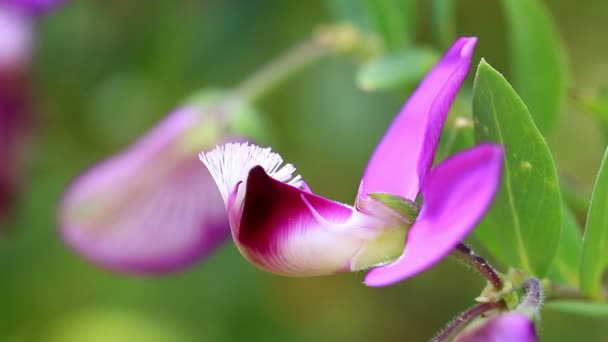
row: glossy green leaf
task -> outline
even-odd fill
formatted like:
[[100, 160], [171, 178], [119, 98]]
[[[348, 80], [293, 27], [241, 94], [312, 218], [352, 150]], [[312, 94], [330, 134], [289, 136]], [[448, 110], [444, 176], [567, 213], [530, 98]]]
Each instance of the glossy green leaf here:
[[560, 300], [556, 301], [546, 302], [545, 308], [551, 309], [557, 311], [595, 317], [603, 317], [608, 318], [608, 304], [604, 303], [587, 302], [583, 301], [571, 300]]
[[361, 67], [357, 75], [357, 84], [361, 88], [368, 91], [372, 91], [389, 89], [404, 85], [413, 84], [417, 84], [426, 74], [438, 60], [439, 54], [434, 50], [422, 48], [411, 48], [392, 53], [386, 54], [368, 63]]
[[473, 115], [477, 142], [492, 141], [502, 145], [505, 150], [504, 168], [500, 190], [484, 222], [476, 231], [482, 242], [505, 264], [521, 268], [539, 277], [545, 276], [557, 250], [562, 223], [562, 207], [556, 171], [549, 149], [544, 139], [536, 127], [525, 105], [502, 75], [483, 60], [478, 66], [473, 95]]
[[431, 10], [432, 32], [437, 43], [442, 49], [446, 49], [456, 40], [455, 17], [455, 12], [456, 0], [431, 0], [430, 4]]
[[598, 298], [603, 297], [601, 280], [608, 260], [608, 149], [607, 149], [600, 167], [593, 192], [585, 229], [583, 240], [583, 246], [580, 271], [580, 277], [581, 289], [585, 294]]
[[566, 95], [566, 72], [565, 53], [557, 31], [552, 22], [550, 15], [539, 0], [503, 0], [502, 2], [510, 29], [510, 50], [512, 54], [512, 64], [513, 86], [527, 105], [534, 120], [541, 133], [546, 136], [550, 134], [561, 111], [563, 101]]
[[578, 288], [579, 282], [578, 270], [579, 270], [582, 239], [582, 231], [572, 211], [569, 207], [563, 204], [563, 218], [561, 235], [557, 252], [555, 258], [547, 275], [550, 280], [554, 282]]
[[390, 50], [396, 50], [407, 46], [413, 39], [415, 33], [416, 21], [416, 0], [362, 0], [371, 25], [375, 31], [381, 36], [386, 47]]

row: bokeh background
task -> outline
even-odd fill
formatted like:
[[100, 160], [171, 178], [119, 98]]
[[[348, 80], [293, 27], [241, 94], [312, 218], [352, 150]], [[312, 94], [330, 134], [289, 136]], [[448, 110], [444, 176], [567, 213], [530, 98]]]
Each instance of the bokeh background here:
[[[307, 39], [318, 25], [334, 20], [326, 1], [232, 0], [75, 0], [40, 21], [32, 75], [36, 107], [31, 141], [26, 152], [23, 180], [14, 212], [3, 220], [0, 241], [0, 342], [45, 341], [57, 342], [124, 341], [425, 341], [456, 314], [471, 305], [485, 283], [477, 275], [449, 259], [420, 276], [388, 288], [374, 289], [363, 286], [361, 273], [317, 278], [286, 278], [259, 271], [245, 261], [230, 242], [206, 262], [167, 277], [139, 278], [116, 274], [91, 266], [65, 247], [57, 234], [56, 212], [61, 193], [70, 180], [92, 163], [124, 148], [197, 88], [233, 86], [296, 42]], [[269, 138], [286, 159], [294, 163], [317, 193], [345, 202], [353, 201], [366, 159], [405, 98], [397, 93], [363, 92], [355, 86], [356, 63], [349, 57], [332, 56], [315, 63], [270, 94], [259, 105], [269, 127]], [[571, 89], [595, 89], [608, 81], [607, 2], [602, 0], [554, 0], [545, 2], [566, 45]], [[548, 138], [560, 173], [584, 193], [589, 193], [606, 143], [596, 120], [568, 102], [556, 134]], [[457, 2], [457, 33], [480, 37], [474, 66], [482, 56], [508, 77], [509, 55], [504, 21], [498, 1], [461, 0]], [[540, 330], [545, 341], [608, 341], [607, 321], [544, 310]], [[417, 42], [431, 44], [430, 22], [427, 3], [420, 0]], [[465, 88], [471, 90], [471, 75]]]

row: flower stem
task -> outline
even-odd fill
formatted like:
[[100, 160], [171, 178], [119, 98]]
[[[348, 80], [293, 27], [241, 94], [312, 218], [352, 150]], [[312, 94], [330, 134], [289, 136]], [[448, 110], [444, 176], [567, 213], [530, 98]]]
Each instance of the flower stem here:
[[475, 269], [483, 276], [488, 280], [495, 290], [499, 291], [503, 289], [504, 284], [501, 278], [498, 273], [485, 259], [478, 255], [468, 247], [462, 243], [460, 243], [455, 247], [455, 251], [454, 255], [467, 264], [471, 266]]
[[459, 331], [471, 321], [475, 318], [493, 309], [502, 308], [506, 307], [506, 304], [504, 300], [500, 300], [496, 302], [481, 303], [474, 306], [463, 312], [453, 320], [430, 341], [433, 342], [440, 342], [447, 341], [451, 336]]
[[308, 65], [316, 61], [321, 57], [329, 53], [329, 49], [313, 39], [302, 42], [296, 45], [278, 57], [243, 81], [237, 88], [237, 94], [252, 102], [257, 101], [282, 82], [299, 70]]

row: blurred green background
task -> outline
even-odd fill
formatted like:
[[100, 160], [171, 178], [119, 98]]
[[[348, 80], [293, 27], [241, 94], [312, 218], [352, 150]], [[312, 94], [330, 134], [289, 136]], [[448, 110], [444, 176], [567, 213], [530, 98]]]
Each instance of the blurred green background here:
[[[192, 92], [201, 87], [231, 87], [298, 41], [308, 38], [316, 27], [333, 19], [325, 1], [233, 0], [117, 0], [89, 1], [73, 1], [40, 22], [34, 70], [38, 109], [34, 141], [28, 149], [24, 183], [15, 214], [6, 221], [0, 241], [0, 342], [47, 341], [57, 342], [100, 341], [425, 341], [458, 313], [471, 305], [485, 283], [474, 273], [448, 259], [428, 272], [392, 287], [376, 289], [364, 287], [361, 273], [317, 278], [286, 278], [261, 272], [245, 261], [231, 242], [205, 262], [178, 274], [155, 278], [137, 278], [110, 273], [82, 261], [61, 243], [55, 225], [57, 203], [66, 184], [86, 167], [128, 145]], [[354, 85], [356, 66], [351, 58], [332, 56], [314, 64], [269, 95], [258, 106], [267, 119], [276, 149], [295, 166], [317, 193], [345, 202], [352, 202], [367, 158], [405, 98], [392, 93], [364, 93]], [[607, 2], [602, 0], [545, 0], [566, 45], [570, 70], [570, 88], [593, 89], [608, 81]], [[598, 123], [568, 102], [556, 133], [548, 138], [560, 173], [585, 193], [591, 189], [605, 145]], [[501, 7], [497, 1], [458, 0], [457, 34], [480, 37], [474, 66], [482, 56], [508, 77], [509, 56]], [[544, 311], [540, 332], [545, 341], [608, 341], [608, 329], [605, 320]], [[431, 44], [431, 30], [427, 3], [420, 0], [417, 42]], [[471, 89], [472, 72], [465, 89]]]

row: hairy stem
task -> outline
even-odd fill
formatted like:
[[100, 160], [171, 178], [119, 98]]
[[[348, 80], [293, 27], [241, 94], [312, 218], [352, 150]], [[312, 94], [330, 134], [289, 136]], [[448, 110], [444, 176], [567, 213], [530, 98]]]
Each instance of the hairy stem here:
[[460, 243], [455, 247], [455, 251], [454, 255], [467, 264], [471, 266], [475, 269], [483, 276], [488, 280], [495, 290], [499, 291], [503, 289], [504, 285], [502, 280], [498, 273], [485, 259], [478, 255], [468, 247], [462, 243]]
[[432, 342], [441, 342], [446, 341], [468, 324], [475, 318], [487, 312], [499, 308], [503, 308], [507, 306], [504, 300], [500, 300], [496, 302], [491, 302], [478, 304], [474, 306], [463, 312], [453, 320], [441, 331], [430, 341]]
[[241, 96], [253, 102], [261, 98], [278, 85], [299, 70], [308, 65], [316, 61], [331, 51], [327, 48], [314, 40], [306, 40], [288, 50], [242, 82], [237, 89], [237, 93]]

